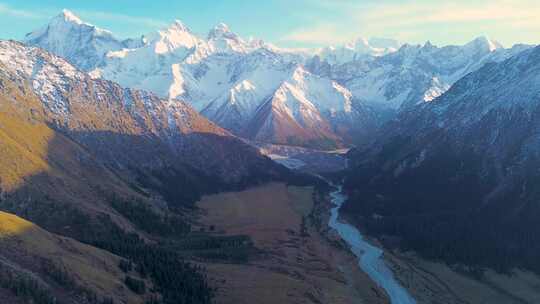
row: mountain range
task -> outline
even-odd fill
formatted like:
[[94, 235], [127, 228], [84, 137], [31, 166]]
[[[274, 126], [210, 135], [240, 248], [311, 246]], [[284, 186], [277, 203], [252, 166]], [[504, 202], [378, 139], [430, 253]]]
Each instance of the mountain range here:
[[25, 42], [48, 50], [65, 58], [77, 67], [90, 73], [93, 78], [112, 80], [126, 87], [150, 91], [162, 98], [188, 103], [206, 117], [234, 134], [256, 142], [304, 146], [325, 149], [337, 148], [363, 142], [376, 129], [401, 109], [424, 101], [428, 102], [445, 92], [453, 83], [468, 73], [476, 70], [487, 62], [499, 62], [529, 47], [525, 45], [518, 45], [506, 50], [497, 42], [481, 37], [463, 46], [436, 47], [428, 42], [423, 46], [405, 44], [389, 39], [359, 39], [342, 47], [329, 47], [312, 51], [283, 49], [256, 39], [245, 40], [233, 32], [224, 24], [219, 24], [204, 37], [195, 34], [179, 20], [167, 28], [145, 35], [138, 39], [118, 40], [108, 31], [86, 23], [69, 11], [63, 11], [45, 27], [26, 35]]

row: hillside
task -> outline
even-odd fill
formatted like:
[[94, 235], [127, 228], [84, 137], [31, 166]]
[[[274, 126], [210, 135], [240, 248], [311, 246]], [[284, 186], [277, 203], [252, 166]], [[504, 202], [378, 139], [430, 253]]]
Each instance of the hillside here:
[[[126, 274], [119, 268], [119, 264], [122, 259], [105, 251], [80, 243], [74, 240], [49, 233], [35, 225], [12, 214], [0, 212], [0, 294], [12, 297], [11, 299], [25, 299], [25, 302], [42, 303], [72, 303], [84, 301], [88, 303], [144, 303], [145, 297], [132, 292], [124, 283]], [[146, 281], [147, 286], [151, 286], [150, 282]]]

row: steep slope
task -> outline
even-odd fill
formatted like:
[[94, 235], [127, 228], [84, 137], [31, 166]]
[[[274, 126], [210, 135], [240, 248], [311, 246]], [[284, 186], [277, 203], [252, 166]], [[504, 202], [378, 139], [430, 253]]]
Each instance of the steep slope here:
[[[345, 89], [334, 84], [329, 80], [316, 78], [308, 73], [282, 53], [261, 42], [244, 40], [222, 24], [211, 30], [206, 40], [198, 38], [186, 27], [178, 21], [167, 30], [158, 32], [148, 45], [140, 49], [111, 53], [106, 66], [93, 72], [94, 76], [116, 80], [125, 85], [147, 89], [169, 98], [183, 99], [191, 104], [204, 115], [221, 126], [239, 135], [255, 140], [277, 143], [309, 145], [320, 147], [333, 147], [341, 145], [341, 138], [334, 132], [330, 112], [334, 115], [338, 112], [345, 116], [350, 114], [350, 95]], [[291, 87], [290, 81], [296, 81], [295, 96], [304, 96], [292, 98], [288, 104], [280, 103], [281, 113], [273, 114], [277, 110], [275, 106], [265, 105], [283, 90], [283, 87]], [[174, 37], [179, 42], [175, 47], [160, 51], [158, 45], [174, 39], [168, 36]], [[253, 129], [253, 125], [266, 125], [272, 125], [261, 134]], [[298, 108], [310, 108], [310, 117], [298, 115]], [[311, 84], [298, 85], [299, 81]], [[266, 119], [271, 119], [272, 123], [265, 123]], [[144, 56], [145, 60], [135, 60]], [[347, 112], [343, 109], [348, 106]]]
[[540, 252], [538, 245], [540, 206], [538, 189], [534, 185], [539, 181], [540, 131], [540, 46], [525, 51], [500, 63], [490, 63], [460, 80], [447, 92], [431, 102], [405, 112], [381, 130], [377, 142], [372, 148], [352, 153], [351, 172], [346, 182], [352, 196], [347, 205], [348, 212], [355, 217], [373, 233], [400, 236], [404, 248], [416, 250], [428, 257], [442, 259], [451, 263], [463, 263], [475, 266], [490, 266], [502, 271], [521, 266], [539, 272], [540, 266], [536, 258]]
[[[323, 148], [333, 148], [341, 146], [343, 142], [343, 136], [347, 136], [353, 124], [348, 124], [347, 117], [361, 116], [357, 123], [370, 126], [374, 123], [364, 107], [354, 101], [348, 90], [329, 80], [317, 77], [304, 70], [301, 66], [286, 64], [272, 58], [273, 55], [266, 53], [253, 53], [248, 59], [254, 64], [245, 64], [248, 66], [244, 71], [240, 65], [230, 79], [237, 83], [232, 89], [224, 92], [202, 109], [201, 113], [221, 125], [244, 137], [258, 141], [282, 144], [300, 145]], [[346, 128], [341, 128], [340, 124], [344, 124]]]
[[[121, 258], [99, 249], [78, 242], [74, 240], [49, 233], [35, 225], [14, 215], [0, 211], [0, 284], [5, 290], [0, 289], [0, 293], [10, 297], [14, 301], [21, 301], [25, 299], [34, 303], [68, 303], [85, 301], [87, 303], [107, 303], [106, 301], [133, 303], [144, 303], [145, 299], [124, 286], [125, 273], [118, 267]], [[148, 286], [152, 285], [147, 281]]]
[[[114, 202], [121, 201], [148, 206], [145, 212], [146, 219], [159, 218], [152, 209], [166, 204], [161, 199], [139, 192], [134, 184], [129, 184], [116, 172], [109, 169], [85, 148], [49, 125], [43, 104], [27, 85], [12, 81], [12, 75], [6, 75], [6, 69], [2, 65], [0, 72], [0, 208], [30, 219], [50, 231], [69, 236], [114, 252], [139, 263], [145, 248], [144, 242], [136, 235], [145, 233], [139, 229], [140, 223], [120, 213]], [[142, 304], [151, 294], [146, 291], [144, 296], [135, 296], [122, 282], [125, 275], [120, 275], [117, 268], [119, 259], [111, 254], [48, 233], [23, 220], [1, 213], [0, 218], [0, 262], [3, 281], [0, 290], [0, 299], [7, 299], [8, 303], [66, 303], [76, 302], [95, 303], [110, 303], [109, 298]], [[186, 290], [199, 290], [198, 295], [204, 295], [209, 289], [198, 281], [200, 274], [189, 267], [173, 270], [181, 276], [192, 276], [195, 280], [185, 284]], [[165, 294], [167, 290], [157, 279], [159, 292]], [[147, 259], [155, 265], [159, 265], [159, 259]], [[127, 250], [137, 245], [138, 254]], [[130, 277], [138, 275], [131, 272]]]
[[[42, 103], [27, 86], [15, 83], [5, 73], [3, 66], [0, 70], [0, 140], [0, 149], [2, 157], [0, 159], [0, 197], [2, 209], [10, 210], [34, 219], [46, 221], [52, 225], [48, 227], [68, 235], [78, 234], [68, 226], [69, 218], [55, 221], [55, 217], [48, 213], [48, 205], [59, 203], [73, 207], [86, 214], [95, 214], [100, 213], [115, 214], [108, 205], [106, 197], [102, 192], [111, 192], [121, 196], [139, 196], [115, 174], [109, 170], [84, 148], [63, 134], [49, 127]], [[115, 215], [111, 219], [118, 223], [122, 223], [122, 219]]]
[[306, 64], [309, 70], [316, 74], [331, 78], [350, 90], [354, 96], [369, 105], [378, 108], [395, 110], [412, 106], [420, 102], [427, 102], [431, 101], [449, 89], [451, 85], [464, 76], [480, 68], [487, 62], [500, 62], [528, 48], [526, 45], [517, 45], [510, 49], [503, 48], [500, 44], [485, 37], [480, 37], [462, 46], [451, 46], [437, 47], [428, 42], [422, 46], [405, 44], [398, 50], [385, 56], [361, 56], [344, 63], [335, 63], [320, 56], [316, 56]]

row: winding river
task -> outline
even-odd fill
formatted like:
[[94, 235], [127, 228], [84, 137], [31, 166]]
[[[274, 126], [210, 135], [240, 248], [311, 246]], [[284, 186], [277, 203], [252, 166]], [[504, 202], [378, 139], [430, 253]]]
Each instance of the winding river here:
[[353, 253], [358, 259], [359, 265], [362, 270], [367, 273], [369, 277], [385, 290], [389, 297], [392, 304], [416, 304], [415, 300], [410, 296], [406, 289], [399, 284], [395, 279], [392, 272], [383, 261], [382, 257], [383, 251], [367, 242], [355, 227], [346, 223], [339, 221], [339, 211], [347, 196], [342, 193], [342, 187], [339, 185], [336, 191], [331, 192], [331, 199], [334, 206], [331, 210], [331, 216], [328, 225], [337, 231], [342, 239], [350, 246]]

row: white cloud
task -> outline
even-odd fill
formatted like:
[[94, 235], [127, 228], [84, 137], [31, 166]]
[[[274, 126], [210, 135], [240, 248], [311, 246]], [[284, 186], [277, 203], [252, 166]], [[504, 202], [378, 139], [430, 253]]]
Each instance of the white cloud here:
[[106, 21], [114, 21], [126, 23], [130, 24], [139, 25], [155, 28], [166, 27], [167, 23], [163, 21], [145, 17], [137, 17], [128, 15], [112, 13], [97, 11], [80, 11], [78, 12], [83, 18], [88, 18]]
[[312, 27], [300, 28], [294, 30], [279, 40], [286, 42], [292, 42], [306, 44], [312, 44], [325, 45], [340, 44], [347, 40], [351, 40], [350, 33], [342, 32], [334, 25], [330, 24], [320, 24]]
[[42, 15], [31, 11], [18, 9], [13, 8], [5, 4], [1, 3], [0, 4], [0, 15], [7, 15], [20, 18], [35, 19], [39, 19], [44, 17]]

